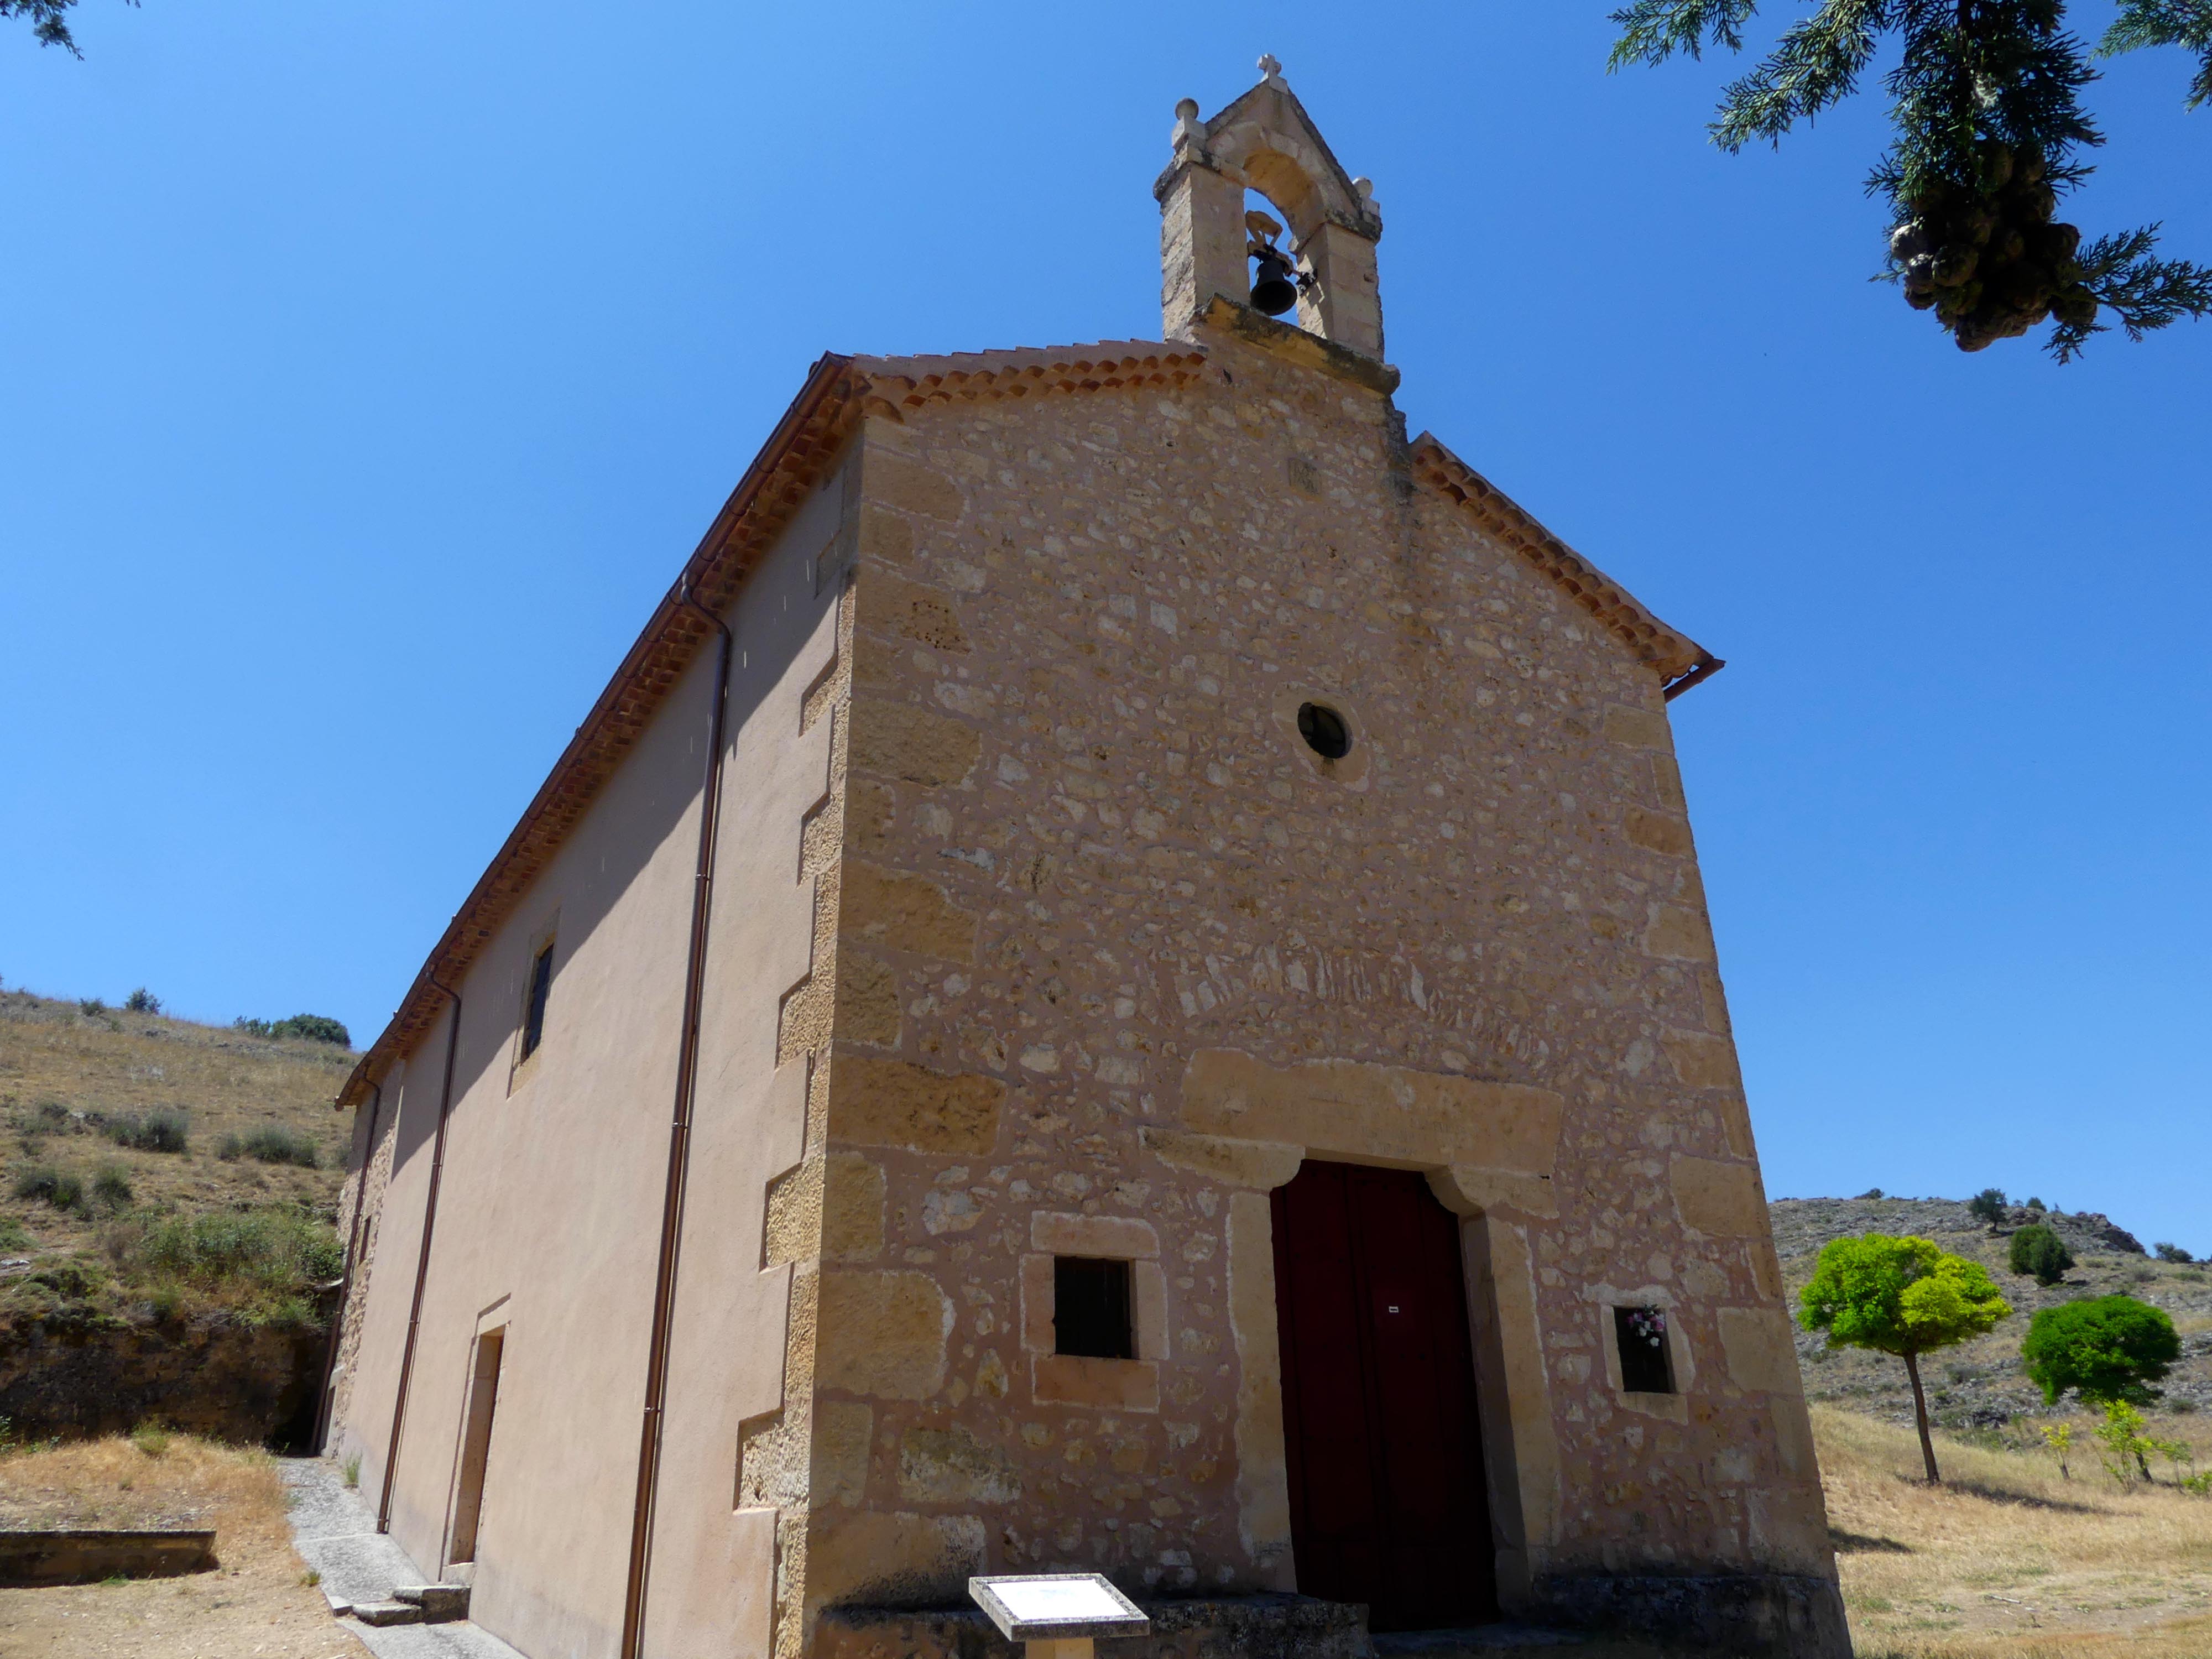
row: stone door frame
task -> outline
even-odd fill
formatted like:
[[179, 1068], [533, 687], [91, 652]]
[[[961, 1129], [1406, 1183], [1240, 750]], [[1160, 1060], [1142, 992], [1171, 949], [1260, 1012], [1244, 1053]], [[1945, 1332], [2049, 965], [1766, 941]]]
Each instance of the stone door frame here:
[[1194, 1054], [1185, 1073], [1181, 1129], [1146, 1128], [1144, 1144], [1170, 1165], [1206, 1176], [1230, 1188], [1227, 1250], [1231, 1322], [1240, 1368], [1235, 1431], [1240, 1538], [1269, 1589], [1295, 1590], [1270, 1194], [1293, 1178], [1306, 1158], [1419, 1171], [1439, 1201], [1459, 1219], [1469, 1333], [1475, 1359], [1480, 1432], [1501, 1606], [1509, 1613], [1528, 1607], [1553, 1540], [1561, 1486], [1535, 1295], [1531, 1227], [1557, 1218], [1552, 1177], [1563, 1102], [1552, 1091], [1362, 1062], [1325, 1060], [1277, 1067], [1230, 1049]]

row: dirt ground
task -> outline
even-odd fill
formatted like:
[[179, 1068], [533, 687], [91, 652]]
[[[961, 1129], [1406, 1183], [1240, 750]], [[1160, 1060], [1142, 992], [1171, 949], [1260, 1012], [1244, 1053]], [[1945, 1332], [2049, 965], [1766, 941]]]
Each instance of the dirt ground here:
[[137, 1443], [119, 1437], [0, 1456], [0, 1527], [135, 1526], [173, 1523], [216, 1528], [218, 1568], [178, 1578], [0, 1591], [0, 1659], [365, 1659], [367, 1650], [335, 1622], [289, 1542], [285, 1492], [275, 1462], [264, 1454], [176, 1436]]
[[[2203, 1659], [2212, 1653], [2212, 1498], [2179, 1491], [2163, 1464], [2156, 1486], [2120, 1487], [2100, 1468], [2086, 1417], [2079, 1419], [2068, 1479], [2048, 1455], [1938, 1438], [1946, 1486], [1925, 1486], [1911, 1431], [1876, 1419], [1820, 1405], [1813, 1412], [1842, 1584], [1860, 1659]], [[332, 1620], [289, 1541], [284, 1486], [267, 1455], [179, 1437], [139, 1444], [124, 1437], [0, 1456], [0, 1527], [184, 1523], [216, 1526], [220, 1568], [184, 1578], [40, 1589], [0, 1589], [0, 1659], [364, 1659], [364, 1649]], [[2167, 1417], [2151, 1425], [2160, 1439], [2187, 1438], [2212, 1465], [2212, 1421]]]
[[[2212, 1654], [2212, 1498], [2180, 1492], [2163, 1462], [2155, 1487], [2121, 1487], [2101, 1468], [2087, 1416], [2077, 1417], [2069, 1480], [2047, 1454], [1977, 1447], [1940, 1435], [1936, 1449], [1947, 1485], [1932, 1490], [1922, 1480], [1918, 1444], [1911, 1429], [1826, 1406], [1814, 1407], [1814, 1424], [1844, 1594], [1859, 1659], [2198, 1659]], [[2202, 1463], [2212, 1462], [2212, 1428], [2198, 1418], [2165, 1418], [2150, 1426], [2156, 1438], [2191, 1440]]]

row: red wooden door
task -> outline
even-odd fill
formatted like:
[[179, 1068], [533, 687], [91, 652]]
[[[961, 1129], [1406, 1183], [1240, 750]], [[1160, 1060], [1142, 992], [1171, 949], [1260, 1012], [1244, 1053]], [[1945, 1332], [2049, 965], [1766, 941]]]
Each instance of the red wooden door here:
[[1301, 1594], [1369, 1604], [1373, 1631], [1448, 1628], [1496, 1617], [1495, 1576], [1456, 1219], [1437, 1202], [1420, 1174], [1311, 1161], [1273, 1196], [1278, 1309], [1297, 1583]]

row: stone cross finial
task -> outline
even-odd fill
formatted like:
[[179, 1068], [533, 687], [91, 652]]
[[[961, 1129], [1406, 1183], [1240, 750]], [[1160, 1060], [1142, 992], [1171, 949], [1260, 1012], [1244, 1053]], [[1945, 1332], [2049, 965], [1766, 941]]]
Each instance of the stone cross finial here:
[[1257, 66], [1262, 73], [1263, 80], [1267, 84], [1281, 85], [1281, 65], [1279, 60], [1271, 54], [1264, 54], [1258, 59]]

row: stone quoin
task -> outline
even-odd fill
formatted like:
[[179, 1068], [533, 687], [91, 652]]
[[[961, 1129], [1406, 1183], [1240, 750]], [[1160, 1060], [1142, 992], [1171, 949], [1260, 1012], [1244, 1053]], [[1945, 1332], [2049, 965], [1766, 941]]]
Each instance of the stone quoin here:
[[[1807, 1412], [1668, 721], [1668, 699], [1719, 666], [1393, 406], [1376, 261], [1382, 218], [1267, 59], [1262, 81], [1209, 120], [1183, 102], [1161, 178], [1164, 338], [952, 356], [822, 358], [339, 1098], [356, 1122], [343, 1230], [356, 1241], [327, 1407], [328, 1443], [426, 1576], [471, 1584], [471, 1616], [532, 1657], [975, 1654], [999, 1640], [966, 1600], [976, 1575], [1103, 1572], [1153, 1615], [1144, 1652], [1363, 1654], [1371, 1631], [1517, 1621], [1626, 1627], [1688, 1652], [1848, 1654]], [[1251, 308], [1252, 252], [1273, 245], [1295, 278], [1294, 319]]]

